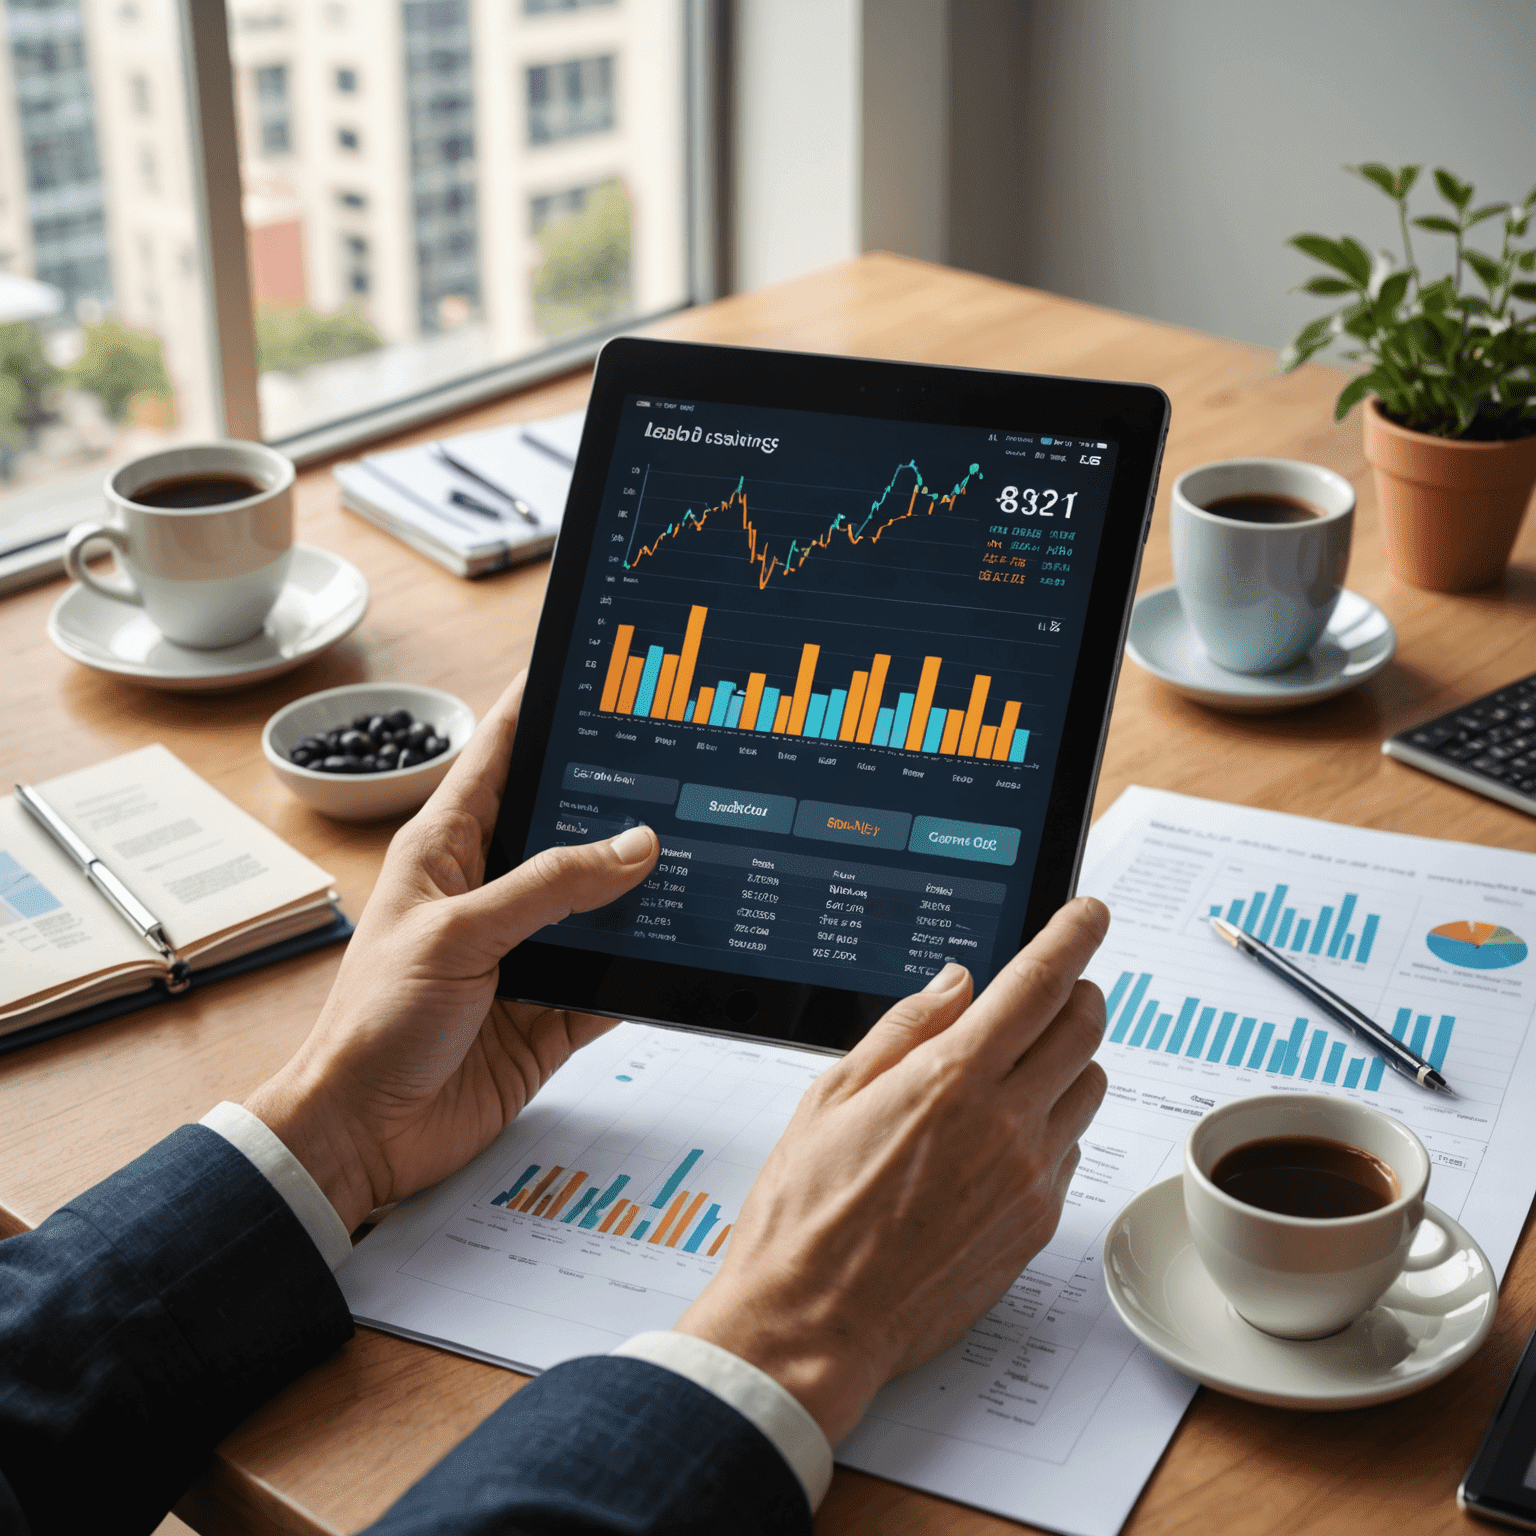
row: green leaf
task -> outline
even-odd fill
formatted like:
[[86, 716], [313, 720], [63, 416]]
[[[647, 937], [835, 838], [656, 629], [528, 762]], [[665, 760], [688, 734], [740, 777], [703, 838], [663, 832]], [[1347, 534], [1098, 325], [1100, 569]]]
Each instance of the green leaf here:
[[1400, 167], [1397, 174], [1397, 196], [1401, 198], [1406, 196], [1416, 182], [1420, 174], [1422, 167], [1416, 164]]
[[1324, 276], [1320, 276], [1310, 280], [1302, 286], [1302, 291], [1318, 296], [1334, 296], [1356, 291], [1356, 285], [1344, 279]]
[[1481, 251], [1469, 249], [1463, 253], [1466, 262], [1491, 291], [1502, 283], [1504, 276], [1503, 269], [1499, 263]]
[[1373, 266], [1371, 255], [1362, 243], [1350, 236], [1343, 236], [1339, 242], [1339, 248], [1348, 263], [1346, 270], [1347, 275], [1354, 277], [1362, 287], [1368, 284], [1372, 276]]
[[1455, 176], [1443, 169], [1437, 168], [1434, 172], [1434, 177], [1437, 187], [1444, 198], [1460, 211], [1465, 209], [1472, 197], [1474, 189], [1470, 184], [1460, 182]]
[[1536, 249], [1518, 254], [1515, 263], [1519, 270], [1526, 271], [1536, 270]]
[[1405, 270], [1390, 274], [1382, 283], [1375, 303], [1378, 312], [1388, 318], [1392, 317], [1405, 296], [1411, 280], [1411, 274]]
[[1460, 233], [1460, 226], [1454, 221], [1443, 216], [1431, 215], [1414, 218], [1411, 222], [1416, 227], [1435, 232], [1440, 232], [1455, 235]]
[[1360, 272], [1341, 244], [1321, 235], [1303, 234], [1293, 238], [1288, 243], [1312, 257], [1334, 268], [1350, 278], [1354, 287], [1363, 287], [1369, 277], [1369, 260], [1367, 256], [1364, 273]]
[[1521, 282], [1513, 285], [1511, 289], [1511, 296], [1525, 302], [1536, 302], [1536, 282]]
[[1350, 382], [1340, 394], [1335, 407], [1335, 421], [1341, 421], [1356, 404], [1373, 391], [1372, 374], [1362, 374]]
[[1508, 211], [1510, 204], [1501, 202], [1486, 205], [1470, 214], [1466, 221], [1466, 227], [1470, 228], [1498, 214]]
[[1398, 189], [1398, 179], [1391, 169], [1380, 163], [1365, 163], [1360, 165], [1344, 166], [1345, 169], [1371, 182], [1395, 201], [1400, 196]]

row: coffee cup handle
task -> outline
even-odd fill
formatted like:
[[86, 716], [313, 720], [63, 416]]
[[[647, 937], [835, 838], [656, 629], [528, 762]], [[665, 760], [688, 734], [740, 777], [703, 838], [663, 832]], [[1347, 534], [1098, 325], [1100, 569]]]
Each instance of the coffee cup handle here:
[[[68, 575], [74, 580], [109, 598], [141, 606], [144, 599], [124, 569], [123, 558], [126, 552], [126, 540], [120, 530], [99, 524], [85, 523], [74, 527], [67, 537], [63, 555], [63, 564]], [[117, 557], [118, 579], [110, 580], [97, 577], [86, 564], [88, 545], [98, 541], [109, 543]]]
[[[1447, 1259], [1456, 1246], [1455, 1241], [1448, 1229], [1436, 1219], [1431, 1208], [1427, 1208], [1424, 1217], [1416, 1230], [1409, 1254], [1403, 1266], [1404, 1272], [1417, 1272], [1437, 1267]], [[1430, 1250], [1418, 1255], [1411, 1250], [1426, 1227], [1433, 1228], [1439, 1239]]]

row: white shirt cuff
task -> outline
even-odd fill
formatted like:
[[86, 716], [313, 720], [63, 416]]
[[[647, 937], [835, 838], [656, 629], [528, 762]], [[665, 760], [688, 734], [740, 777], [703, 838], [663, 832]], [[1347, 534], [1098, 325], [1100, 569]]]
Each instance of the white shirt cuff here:
[[280, 1195], [314, 1243], [332, 1272], [351, 1256], [352, 1246], [345, 1224], [302, 1164], [264, 1122], [241, 1106], [225, 1100], [203, 1117], [200, 1123], [220, 1135], [256, 1167]]
[[692, 1335], [652, 1330], [635, 1336], [611, 1352], [615, 1355], [645, 1360], [689, 1379], [741, 1413], [775, 1446], [801, 1483], [814, 1514], [829, 1488], [833, 1467], [831, 1447], [819, 1425], [804, 1406], [772, 1377], [721, 1347]]

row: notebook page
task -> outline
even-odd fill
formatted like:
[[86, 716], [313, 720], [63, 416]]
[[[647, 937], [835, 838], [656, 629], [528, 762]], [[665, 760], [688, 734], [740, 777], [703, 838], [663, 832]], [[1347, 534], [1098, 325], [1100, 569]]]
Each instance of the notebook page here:
[[163, 745], [156, 744], [40, 785], [50, 804], [159, 919], [173, 948], [191, 949], [226, 930], [325, 892], [333, 878], [198, 776]]

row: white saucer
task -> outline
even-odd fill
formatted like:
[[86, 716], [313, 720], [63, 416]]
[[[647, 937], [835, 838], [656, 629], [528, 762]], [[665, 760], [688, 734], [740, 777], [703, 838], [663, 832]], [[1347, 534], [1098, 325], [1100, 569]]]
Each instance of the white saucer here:
[[294, 669], [344, 638], [360, 623], [368, 607], [368, 582], [350, 562], [325, 550], [295, 544], [286, 583], [260, 634], [238, 645], [214, 650], [194, 650], [166, 639], [141, 608], [106, 597], [78, 583], [72, 584], [52, 609], [47, 626], [48, 637], [68, 658], [94, 669], [170, 691], [208, 691], [249, 685]]
[[[1497, 1283], [1486, 1256], [1466, 1231], [1432, 1205], [1425, 1208], [1452, 1238], [1451, 1250], [1438, 1266], [1402, 1275], [1376, 1307], [1338, 1334], [1321, 1340], [1287, 1341], [1263, 1333], [1238, 1317], [1205, 1269], [1193, 1247], [1185, 1215], [1181, 1178], [1176, 1176], [1145, 1190], [1127, 1205], [1105, 1236], [1104, 1267], [1109, 1294], [1122, 1319], [1141, 1342], [1177, 1369], [1218, 1390], [1262, 1404], [1308, 1410], [1343, 1410], [1384, 1402], [1416, 1392], [1448, 1374], [1475, 1353], [1491, 1331], [1497, 1307]], [[1431, 1229], [1418, 1240], [1430, 1245], [1436, 1235]]]
[[1144, 594], [1135, 602], [1125, 652], [1142, 668], [1189, 697], [1206, 704], [1237, 712], [1268, 712], [1318, 702], [1356, 687], [1383, 669], [1395, 654], [1398, 636], [1390, 620], [1372, 601], [1347, 589], [1343, 591], [1324, 635], [1307, 655], [1285, 671], [1260, 676], [1231, 672], [1213, 662], [1183, 611], [1176, 586], [1169, 585]]

